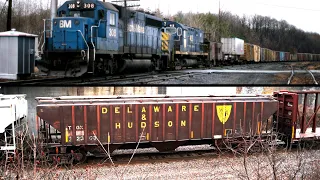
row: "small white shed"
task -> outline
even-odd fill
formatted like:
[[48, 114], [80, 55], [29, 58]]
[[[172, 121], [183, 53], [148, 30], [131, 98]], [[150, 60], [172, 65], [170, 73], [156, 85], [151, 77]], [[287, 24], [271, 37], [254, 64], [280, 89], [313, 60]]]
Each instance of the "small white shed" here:
[[14, 28], [13, 30], [4, 32], [0, 32], [0, 79], [10, 79], [14, 80], [18, 79], [23, 76], [29, 76], [34, 73], [35, 62], [36, 52], [38, 51], [37, 46], [37, 41], [38, 37], [37, 35], [16, 31]]

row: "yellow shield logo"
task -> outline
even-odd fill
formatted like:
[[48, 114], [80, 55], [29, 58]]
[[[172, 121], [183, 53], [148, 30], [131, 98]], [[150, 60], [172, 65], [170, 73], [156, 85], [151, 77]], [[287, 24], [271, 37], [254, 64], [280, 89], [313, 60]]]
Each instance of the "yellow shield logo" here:
[[230, 116], [232, 108], [232, 105], [218, 105], [220, 106], [216, 106], [217, 114], [218, 112], [218, 117], [221, 123], [224, 124], [227, 122]]

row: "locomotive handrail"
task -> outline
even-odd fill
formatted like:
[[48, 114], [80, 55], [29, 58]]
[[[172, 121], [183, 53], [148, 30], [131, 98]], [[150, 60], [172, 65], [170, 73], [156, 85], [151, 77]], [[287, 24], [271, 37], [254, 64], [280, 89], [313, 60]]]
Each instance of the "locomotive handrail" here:
[[[47, 32], [54, 32], [51, 30], [46, 30], [42, 32], [42, 33], [44, 37], [44, 39], [43, 43], [41, 47], [41, 51], [43, 54], [43, 49], [46, 41], [45, 34]], [[39, 42], [40, 42], [40, 41], [39, 40]]]
[[78, 31], [81, 35], [88, 49], [87, 54], [87, 63], [89, 63], [89, 54], [90, 56], [89, 52], [90, 48], [89, 50], [89, 46], [83, 34], [80, 30], [77, 30], [77, 33]]
[[[38, 44], [38, 47], [40, 47], [42, 39], [44, 35], [44, 31], [42, 31], [41, 34]], [[42, 45], [41, 48], [40, 53], [42, 54], [43, 52], [42, 49], [43, 51], [42, 47], [43, 49]], [[38, 48], [38, 50], [39, 50], [39, 49]]]
[[96, 25], [91, 26], [91, 43], [93, 47], [93, 51], [94, 55], [93, 57], [94, 57], [93, 61], [95, 61], [95, 54], [96, 48], [93, 42], [93, 28], [99, 28], [101, 24], [101, 20], [102, 21], [108, 22], [105, 20], [100, 19], [97, 27]]
[[46, 21], [50, 21], [52, 19], [43, 19], [44, 23], [44, 28], [43, 33], [44, 39], [43, 43], [41, 47], [41, 53], [43, 53], [43, 48], [45, 44], [46, 40], [45, 33], [47, 31], [51, 32], [53, 30], [46, 30]]

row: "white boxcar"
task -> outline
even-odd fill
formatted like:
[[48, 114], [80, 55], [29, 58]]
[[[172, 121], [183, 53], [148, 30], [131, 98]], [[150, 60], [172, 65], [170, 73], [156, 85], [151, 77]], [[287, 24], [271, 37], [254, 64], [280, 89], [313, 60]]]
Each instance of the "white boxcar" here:
[[239, 56], [244, 55], [244, 40], [237, 38], [221, 38], [222, 46], [222, 52], [227, 55], [237, 55]]
[[0, 137], [4, 139], [0, 140], [1, 145], [0, 143], [1, 150], [14, 150], [15, 148], [15, 138], [13, 138], [17, 132], [24, 132], [25, 125], [27, 122], [26, 118], [27, 118], [28, 109], [27, 100], [25, 99], [26, 95], [4, 95], [0, 94], [0, 113], [1, 117], [0, 124]]

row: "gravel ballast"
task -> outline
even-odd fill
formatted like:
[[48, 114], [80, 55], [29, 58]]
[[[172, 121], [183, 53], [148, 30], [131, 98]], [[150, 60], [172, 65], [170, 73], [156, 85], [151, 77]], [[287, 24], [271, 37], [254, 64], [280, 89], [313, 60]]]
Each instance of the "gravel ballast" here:
[[246, 157], [234, 157], [226, 156], [210, 157], [188, 160], [182, 160], [155, 162], [136, 164], [110, 166], [104, 165], [91, 165], [85, 168], [80, 168], [74, 167], [70, 170], [61, 169], [61, 168], [54, 170], [52, 169], [46, 172], [38, 171], [36, 177], [29, 176], [29, 178], [38, 179], [76, 179], [80, 180], [91, 179], [95, 179], [99, 180], [106, 179], [176, 179], [224, 179], [273, 179], [274, 175], [279, 179], [318, 179], [320, 176], [320, 150], [308, 150], [310, 151], [298, 152], [278, 152], [271, 155], [254, 154]]

